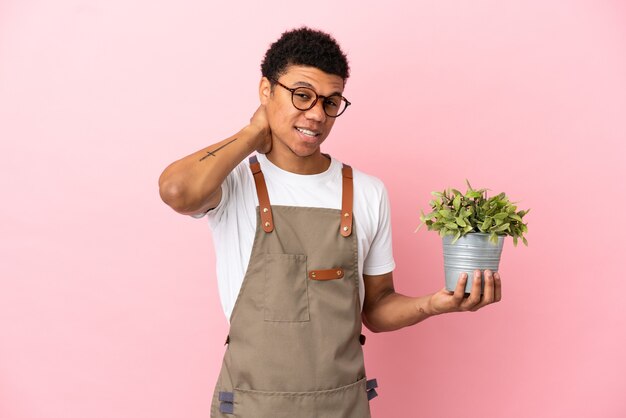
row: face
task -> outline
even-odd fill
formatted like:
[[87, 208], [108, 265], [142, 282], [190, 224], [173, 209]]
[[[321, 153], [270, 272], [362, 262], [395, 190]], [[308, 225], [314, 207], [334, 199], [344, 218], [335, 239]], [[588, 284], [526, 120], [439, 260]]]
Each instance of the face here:
[[[292, 96], [290, 91], [276, 84], [272, 90], [269, 80], [262, 78], [260, 89], [261, 103], [265, 105], [268, 119], [273, 138], [273, 145], [272, 152], [281, 153], [285, 158], [306, 157], [319, 154], [319, 147], [329, 134], [336, 119], [327, 116], [323, 110], [321, 98], [311, 109], [304, 111], [298, 110], [292, 103]], [[314, 67], [292, 65], [286, 69], [288, 70], [278, 78], [279, 82], [290, 88], [307, 87], [315, 91], [318, 95], [329, 96], [336, 93], [343, 94], [344, 82], [340, 76], [328, 74]]]

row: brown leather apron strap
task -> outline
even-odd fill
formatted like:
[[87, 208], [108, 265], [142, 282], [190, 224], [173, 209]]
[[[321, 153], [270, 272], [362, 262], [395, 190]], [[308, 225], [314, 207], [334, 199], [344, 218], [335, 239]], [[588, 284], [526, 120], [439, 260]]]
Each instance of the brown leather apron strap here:
[[271, 207], [268, 193], [263, 174], [261, 170], [260, 165], [256, 156], [251, 156], [249, 159], [251, 169], [254, 179], [258, 198], [261, 221], [261, 225], [264, 231], [268, 233], [273, 231], [274, 226]]
[[342, 187], [342, 204], [340, 234], [345, 237], [349, 237], [352, 233], [353, 217], [353, 174], [352, 169], [349, 165], [343, 164], [342, 173], [343, 178]]
[[[272, 232], [274, 228], [271, 206], [267, 189], [263, 174], [256, 156], [251, 156], [249, 160], [252, 173], [254, 178], [259, 204], [262, 227], [265, 232]], [[351, 236], [353, 225], [353, 172], [351, 167], [347, 164], [343, 164], [342, 173], [342, 204], [340, 232], [342, 236], [347, 237]]]

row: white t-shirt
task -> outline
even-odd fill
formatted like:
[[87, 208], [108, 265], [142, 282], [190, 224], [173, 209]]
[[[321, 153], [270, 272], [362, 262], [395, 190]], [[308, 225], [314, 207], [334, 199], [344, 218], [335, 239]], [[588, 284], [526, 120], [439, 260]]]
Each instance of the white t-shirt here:
[[[256, 227], [256, 210], [258, 199], [252, 173], [246, 158], [230, 173], [222, 184], [222, 197], [218, 206], [207, 213], [216, 252], [216, 267], [220, 299], [225, 315], [229, 320], [249, 263]], [[358, 241], [359, 293], [362, 308], [365, 293], [362, 274], [377, 275], [391, 272], [395, 267], [392, 251], [392, 244], [389, 203], [386, 189], [382, 181], [353, 168], [354, 196], [353, 214]], [[300, 175], [283, 170], [269, 161], [264, 154], [257, 154], [266, 183], [271, 204], [279, 205], [341, 209], [342, 191], [342, 163], [331, 157], [331, 164], [325, 172], [312, 175]]]

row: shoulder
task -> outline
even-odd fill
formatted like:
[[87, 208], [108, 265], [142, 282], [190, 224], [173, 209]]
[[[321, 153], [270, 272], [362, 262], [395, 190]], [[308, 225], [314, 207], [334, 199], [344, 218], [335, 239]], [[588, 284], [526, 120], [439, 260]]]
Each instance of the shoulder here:
[[353, 173], [354, 197], [355, 211], [364, 213], [373, 218], [378, 218], [385, 207], [388, 207], [388, 195], [386, 187], [383, 181], [377, 177], [351, 165]]
[[355, 192], [363, 195], [371, 199], [381, 200], [387, 193], [385, 183], [379, 178], [353, 167], [353, 177]]

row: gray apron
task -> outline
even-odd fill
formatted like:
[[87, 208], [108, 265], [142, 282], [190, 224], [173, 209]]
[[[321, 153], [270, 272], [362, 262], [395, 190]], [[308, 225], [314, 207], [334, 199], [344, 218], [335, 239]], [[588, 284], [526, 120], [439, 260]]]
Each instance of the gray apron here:
[[353, 188], [351, 167], [343, 165], [342, 211], [335, 209], [270, 205], [265, 181], [256, 157], [250, 157], [250, 166], [253, 173], [259, 202], [256, 231], [249, 264], [239, 294], [232, 312], [226, 350], [211, 404], [211, 417], [274, 418], [370, 418], [369, 400], [376, 396], [376, 379], [366, 380], [362, 346], [366, 339], [361, 333], [357, 241], [353, 225]]

